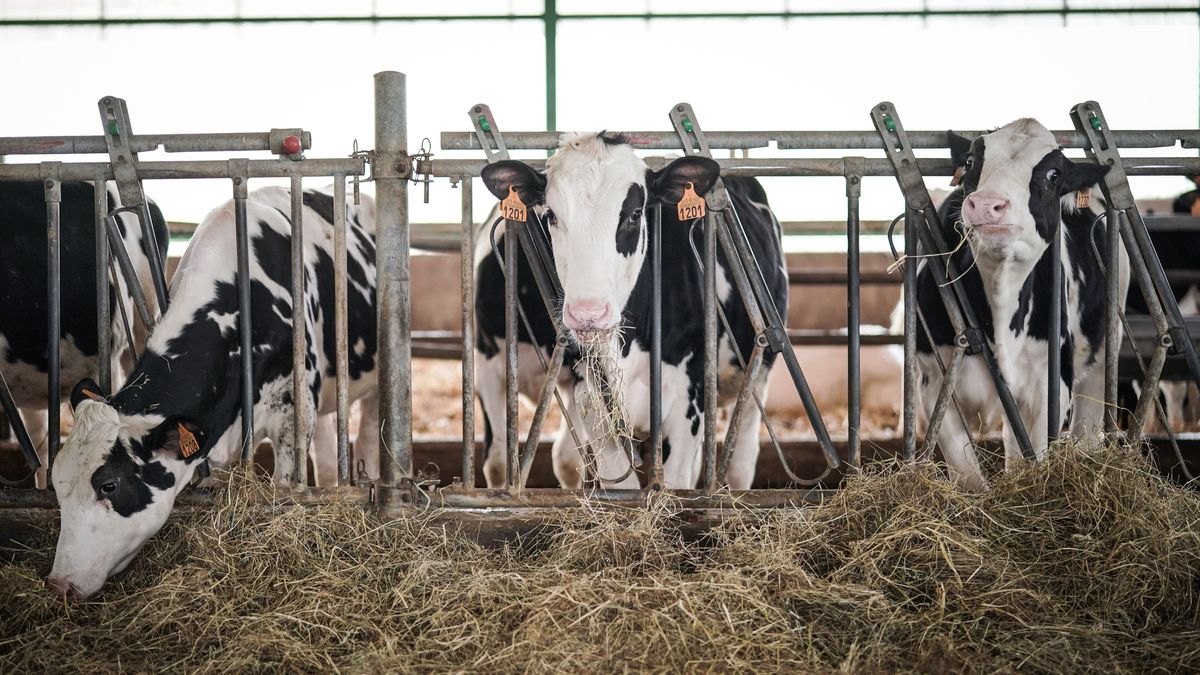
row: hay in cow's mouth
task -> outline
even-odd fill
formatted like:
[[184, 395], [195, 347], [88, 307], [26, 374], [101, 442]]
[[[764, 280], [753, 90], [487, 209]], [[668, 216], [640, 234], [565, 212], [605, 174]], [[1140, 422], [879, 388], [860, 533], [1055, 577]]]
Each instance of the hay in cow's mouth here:
[[52, 527], [37, 546], [0, 570], [0, 671], [349, 671], [610, 672], [624, 670], [888, 671], [1179, 672], [1200, 664], [1200, 495], [1164, 481], [1136, 450], [1109, 446], [1089, 452], [1062, 446], [1044, 462], [1001, 477], [982, 495], [957, 490], [929, 463], [869, 469], [820, 507], [759, 512], [735, 510], [726, 524], [697, 540], [683, 537], [677, 515], [682, 502], [662, 497], [645, 510], [588, 504], [553, 515], [537, 537], [487, 549], [437, 523], [437, 513], [385, 522], [348, 502], [301, 508], [238, 472], [226, 478], [223, 506], [176, 515], [127, 570], [89, 602], [67, 606], [41, 586], [54, 552]]

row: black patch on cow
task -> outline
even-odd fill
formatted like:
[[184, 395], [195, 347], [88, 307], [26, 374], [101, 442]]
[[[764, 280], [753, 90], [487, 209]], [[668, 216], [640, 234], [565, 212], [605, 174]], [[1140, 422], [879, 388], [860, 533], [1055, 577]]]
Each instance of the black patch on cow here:
[[129, 517], [147, 508], [154, 501], [150, 486], [160, 489], [166, 489], [173, 486], [175, 482], [174, 476], [165, 470], [161, 463], [156, 462], [140, 465], [134, 461], [125, 449], [119, 446], [114, 446], [107, 455], [103, 464], [94, 471], [91, 477], [91, 485], [98, 499], [105, 499], [110, 502], [115, 512], [124, 517]]
[[644, 230], [643, 210], [645, 205], [645, 189], [640, 185], [635, 183], [630, 185], [619, 212], [616, 234], [616, 250], [625, 257], [629, 257], [639, 250]]
[[303, 192], [302, 199], [304, 205], [312, 209], [328, 223], [332, 224], [334, 221], [334, 200], [332, 196], [324, 193], [311, 190], [307, 190]]
[[669, 438], [665, 437], [662, 440], [662, 460], [665, 461], [668, 459], [671, 453], [671, 444]]
[[597, 138], [601, 139], [606, 145], [610, 146], [628, 144], [628, 139], [624, 134], [615, 132], [610, 134], [606, 131], [602, 131], [597, 134]]

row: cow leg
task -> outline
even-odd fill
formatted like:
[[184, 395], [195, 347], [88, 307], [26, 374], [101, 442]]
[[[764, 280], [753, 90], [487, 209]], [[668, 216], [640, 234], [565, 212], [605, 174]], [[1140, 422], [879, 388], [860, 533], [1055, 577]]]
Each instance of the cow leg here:
[[34, 445], [40, 464], [35, 475], [35, 488], [40, 489], [46, 489], [47, 485], [48, 453], [48, 415], [46, 409], [34, 408], [21, 408], [20, 414], [30, 440]]
[[319, 415], [314, 424], [313, 441], [310, 447], [309, 455], [313, 465], [314, 474], [313, 479], [314, 485], [320, 487], [334, 486], [338, 485], [337, 464], [337, 433], [336, 414]]
[[579, 421], [576, 426], [576, 432], [584, 446], [588, 447], [595, 463], [595, 473], [603, 489], [639, 489], [640, 485], [636, 472], [632, 470], [632, 466], [628, 452], [611, 438], [602, 438], [593, 426], [594, 422], [583, 413], [584, 402], [589, 401], [592, 395], [586, 383], [581, 381], [574, 385], [572, 409], [579, 411], [576, 416]]
[[507, 460], [506, 440], [507, 436], [506, 418], [505, 365], [502, 353], [495, 354], [489, 358], [476, 351], [476, 397], [480, 404], [483, 414], [486, 456], [483, 467], [487, 488], [501, 488], [506, 484]]
[[[1071, 399], [1072, 413], [1070, 425], [1070, 435], [1090, 444], [1098, 439], [1102, 433], [1105, 409], [1104, 402], [1104, 367], [1091, 367], [1086, 370], [1078, 385], [1077, 393]], [[1060, 406], [1060, 410], [1067, 409]]]
[[1179, 432], [1183, 430], [1185, 423], [1184, 410], [1187, 395], [1188, 381], [1162, 381], [1159, 386], [1164, 400], [1164, 405], [1168, 424], [1172, 432]]
[[379, 400], [377, 396], [368, 396], [358, 400], [360, 419], [357, 435], [354, 440], [350, 471], [353, 479], [357, 479], [359, 475], [359, 466], [361, 462], [363, 473], [370, 479], [377, 479], [380, 474], [379, 466], [381, 442], [381, 435], [379, 411]]
[[[987, 482], [979, 463], [975, 446], [962, 416], [954, 405], [954, 401], [949, 401], [938, 432], [937, 442], [947, 466], [951, 479], [968, 490], [986, 490]], [[963, 413], [968, 419], [979, 410], [978, 400], [985, 395], [983, 389], [991, 387], [990, 377], [980, 358], [968, 357], [963, 360], [955, 393]], [[920, 422], [917, 427], [924, 431], [934, 409], [943, 380], [943, 375], [933, 353], [917, 353], [918, 372], [917, 401]], [[952, 348], [940, 348], [943, 363], [949, 363]]]
[[[664, 400], [663, 439], [663, 473], [664, 489], [694, 489], [699, 480], [703, 463], [703, 441], [704, 413], [700, 412], [701, 401], [692, 401], [685, 395], [680, 397], [668, 407]], [[757, 439], [757, 426], [753, 434]], [[687, 392], [687, 387], [677, 390]]]
[[[734, 490], [750, 489], [754, 478], [757, 461], [761, 446], [759, 436], [761, 420], [761, 410], [752, 398], [746, 402], [739, 425], [736, 442], [727, 475], [728, 486]], [[770, 369], [762, 369], [759, 380], [751, 385], [765, 407], [766, 403], [766, 376]]]
[[575, 400], [570, 387], [559, 387], [565, 408], [564, 419], [552, 447], [553, 470], [562, 488], [577, 489], [582, 488], [585, 469], [581, 453], [576, 445], [567, 422], [568, 418], [576, 430], [580, 429], [584, 424], [575, 406]]

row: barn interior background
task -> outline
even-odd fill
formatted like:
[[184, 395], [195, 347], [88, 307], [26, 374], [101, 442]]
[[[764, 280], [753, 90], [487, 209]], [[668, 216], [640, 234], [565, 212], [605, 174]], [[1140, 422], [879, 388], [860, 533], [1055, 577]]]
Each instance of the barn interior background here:
[[[312, 156], [345, 157], [355, 146], [372, 147], [372, 73], [391, 69], [407, 73], [408, 149], [415, 153], [427, 137], [438, 159], [480, 159], [478, 151], [442, 150], [441, 133], [466, 130], [470, 105], [487, 102], [505, 130], [670, 129], [665, 111], [681, 99], [692, 103], [708, 130], [871, 130], [868, 111], [881, 100], [893, 101], [910, 127], [922, 129], [988, 129], [1026, 115], [1066, 129], [1071, 105], [1096, 98], [1119, 129], [1192, 129], [1200, 125], [1200, 7], [1195, 2], [957, 1], [918, 0], [697, 2], [538, 0], [417, 2], [401, 0], [185, 2], [0, 0], [0, 62], [12, 64], [0, 77], [0, 135], [97, 134], [96, 100], [110, 93], [128, 100], [135, 133], [207, 132], [299, 126], [313, 134]], [[452, 474], [461, 412], [453, 334], [459, 329], [457, 240], [460, 190], [441, 180], [410, 189], [413, 253], [414, 409], [414, 432], [425, 445], [414, 466], [430, 461]], [[842, 178], [762, 178], [776, 214], [787, 224], [788, 266], [810, 276], [796, 287], [789, 329], [833, 334], [846, 325], [844, 187]], [[883, 228], [904, 206], [893, 176], [863, 178], [862, 323], [886, 326], [900, 292], [898, 276], [883, 272], [891, 260]], [[686, 575], [673, 547], [697, 556], [653, 513], [629, 539], [618, 533], [628, 521], [588, 522], [601, 546], [581, 552], [558, 540], [540, 565], [588, 571], [603, 545], [620, 548], [616, 562], [635, 579], [644, 568]], [[230, 195], [225, 181], [163, 181], [145, 184], [171, 221], [171, 261], [176, 263], [196, 222]], [[879, 405], [862, 427], [867, 447], [896, 449], [900, 370], [884, 346], [866, 346], [863, 362], [882, 361], [877, 390], [863, 395]], [[1108, 487], [1161, 520], [1139, 524], [1138, 552], [1152, 560], [1151, 527], [1187, 532], [1191, 515], [1139, 476]], [[813, 347], [806, 363], [834, 436], [845, 436], [844, 347]], [[248, 640], [240, 659], [265, 655], [286, 667], [325, 667], [324, 657], [297, 648], [324, 638], [296, 635], [269, 645]], [[1145, 212], [1168, 211], [1171, 198], [1195, 186], [1182, 176], [1133, 177], [1130, 182]], [[56, 626], [52, 607], [26, 600], [6, 616], [0, 648], [29, 646], [32, 637], [13, 628], [20, 619]], [[439, 544], [424, 533], [413, 538], [427, 548], [404, 555], [404, 565], [474, 556], [458, 549], [427, 554]], [[727, 644], [744, 668], [785, 650], [775, 644]], [[1053, 642], [1014, 650], [1047, 668], [1085, 663], [1055, 661]], [[514, 655], [511, 643], [499, 656], [445, 649], [464, 666], [493, 665]], [[1165, 586], [1191, 574], [1195, 559], [1154, 568]], [[887, 485], [898, 511], [908, 502], [902, 480], [932, 486], [909, 473]], [[361, 668], [394, 666], [394, 647], [375, 648]], [[749, 151], [753, 158], [822, 156], [822, 152], [782, 151], [773, 146]], [[931, 647], [930, 657], [961, 666], [972, 658], [947, 647]], [[495, 203], [478, 185], [473, 194], [476, 223]], [[1061, 651], [1064, 655], [1101, 647], [1117, 629]], [[938, 491], [940, 518], [969, 505]], [[892, 646], [923, 633], [910, 623], [886, 636]], [[843, 644], [810, 663], [839, 665], [851, 647]], [[779, 422], [803, 418], [779, 396], [775, 396]], [[583, 648], [559, 665], [595, 668]], [[1057, 464], [1039, 482], [1070, 481], [1069, 472]], [[19, 568], [0, 581], [27, 594]], [[833, 524], [820, 531], [789, 530], [791, 539], [830, 535]], [[141, 159], [202, 159], [203, 155], [147, 153]], [[812, 438], [803, 421], [784, 427], [794, 438]], [[865, 511], [877, 495], [863, 492], [848, 503]], [[998, 503], [1028, 486], [1013, 484], [990, 498]], [[411, 663], [436, 664], [436, 639], [421, 657]], [[997, 534], [989, 552], [1011, 551], [1012, 542]], [[1187, 664], [1187, 654], [1175, 645], [1165, 663]], [[1180, 153], [1170, 148], [1137, 150], [1138, 157]], [[1172, 619], [1195, 609], [1194, 599], [1171, 597], [1184, 605]], [[553, 484], [544, 465], [529, 484]], [[544, 159], [543, 151], [513, 151], [516, 158]], [[783, 486], [788, 480], [767, 470], [763, 481]], [[1074, 608], [1052, 608], [1065, 626]], [[384, 545], [355, 554], [386, 558]], [[128, 619], [114, 613], [99, 618], [111, 626]], [[1070, 510], [1070, 491], [1051, 507]], [[639, 653], [644, 666], [667, 654]], [[46, 657], [49, 629], [36, 633]], [[56, 157], [31, 155], [8, 161], [42, 161]], [[762, 622], [752, 607], [738, 618]], [[881, 659], [854, 662], [861, 667], [891, 663]], [[671, 657], [687, 658], [686, 639]], [[1125, 585], [1109, 596], [1132, 594]]]

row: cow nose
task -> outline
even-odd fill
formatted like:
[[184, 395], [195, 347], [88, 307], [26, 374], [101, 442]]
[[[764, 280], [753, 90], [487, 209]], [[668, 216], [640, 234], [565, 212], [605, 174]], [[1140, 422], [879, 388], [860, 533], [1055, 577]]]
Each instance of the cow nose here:
[[608, 321], [611, 315], [610, 305], [606, 302], [601, 300], [587, 300], [568, 304], [565, 313], [567, 327], [577, 330], [594, 330], [608, 328]]
[[73, 601], [78, 601], [84, 599], [83, 595], [73, 583], [64, 579], [49, 576], [46, 580], [46, 585], [58, 595], [64, 596]]
[[980, 225], [997, 224], [1002, 223], [1010, 206], [1009, 200], [997, 194], [977, 192], [967, 197], [964, 203], [964, 213], [973, 225]]

